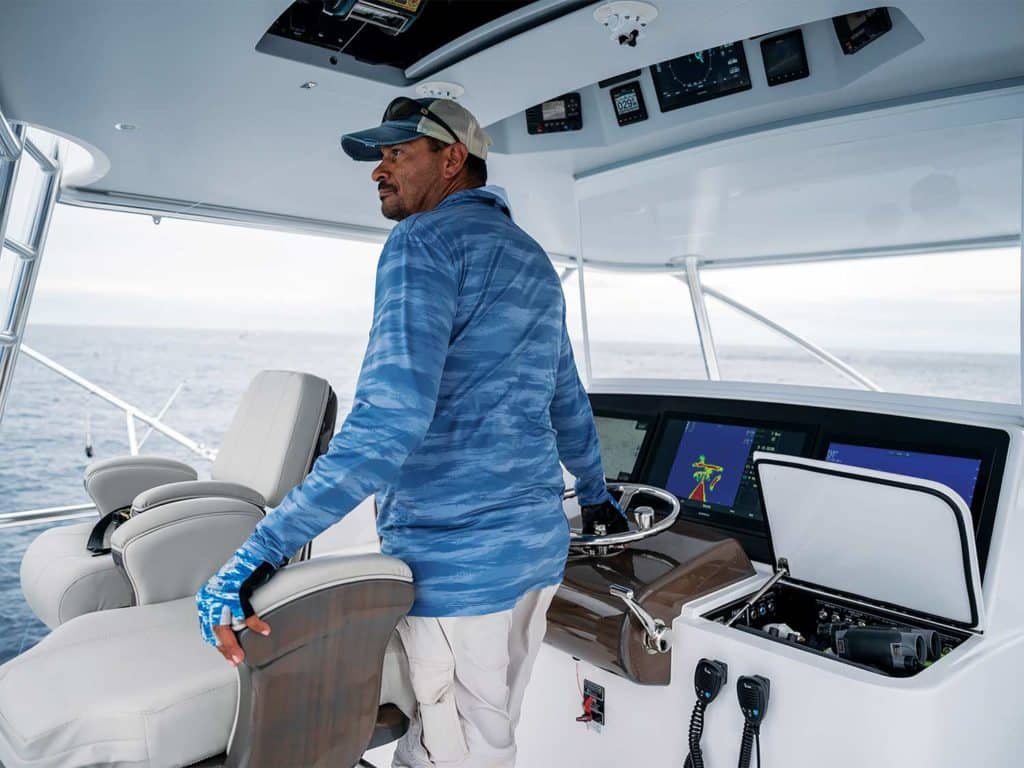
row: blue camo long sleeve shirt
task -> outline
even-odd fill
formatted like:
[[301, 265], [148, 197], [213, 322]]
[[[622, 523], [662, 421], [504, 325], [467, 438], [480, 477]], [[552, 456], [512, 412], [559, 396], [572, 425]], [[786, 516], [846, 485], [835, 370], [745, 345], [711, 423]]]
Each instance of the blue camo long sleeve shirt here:
[[559, 459], [576, 478], [580, 502], [592, 505], [608, 499], [592, 411], [578, 375], [566, 328], [564, 299], [560, 282], [544, 250], [513, 222], [501, 188], [487, 187], [453, 193], [432, 210], [405, 218], [394, 228], [383, 249], [377, 271], [373, 322], [351, 413], [309, 475], [259, 525], [243, 548], [268, 562], [279, 563], [376, 492], [382, 551], [405, 561], [413, 571], [417, 595], [411, 614], [423, 616], [479, 615], [508, 609], [526, 592], [562, 581], [569, 539], [562, 503], [563, 479]]

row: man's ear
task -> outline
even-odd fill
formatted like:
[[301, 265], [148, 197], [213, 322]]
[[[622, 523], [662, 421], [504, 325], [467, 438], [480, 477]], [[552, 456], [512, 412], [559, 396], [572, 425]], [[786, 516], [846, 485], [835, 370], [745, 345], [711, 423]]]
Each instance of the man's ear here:
[[464, 167], [468, 157], [468, 150], [466, 146], [460, 142], [451, 144], [446, 148], [446, 158], [443, 170], [443, 175], [446, 180], [452, 179], [458, 176]]

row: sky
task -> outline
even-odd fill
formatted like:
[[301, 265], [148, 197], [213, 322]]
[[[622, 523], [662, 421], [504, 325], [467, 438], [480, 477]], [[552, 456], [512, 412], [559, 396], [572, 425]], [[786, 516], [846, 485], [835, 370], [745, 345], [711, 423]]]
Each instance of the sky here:
[[[381, 246], [330, 238], [165, 218], [156, 226], [150, 217], [60, 205], [55, 211], [30, 317], [32, 323], [266, 329], [366, 335], [372, 311], [374, 271]], [[1019, 255], [1016, 249], [852, 261], [705, 271], [704, 282], [826, 348], [908, 349], [919, 351], [969, 351], [1015, 353], [1019, 348]], [[696, 334], [686, 286], [671, 276], [612, 273], [590, 269], [585, 275], [591, 333], [593, 340], [696, 343]], [[780, 338], [709, 297], [708, 307], [716, 342], [778, 346]], [[573, 334], [579, 336], [578, 281], [573, 276], [564, 283]]]

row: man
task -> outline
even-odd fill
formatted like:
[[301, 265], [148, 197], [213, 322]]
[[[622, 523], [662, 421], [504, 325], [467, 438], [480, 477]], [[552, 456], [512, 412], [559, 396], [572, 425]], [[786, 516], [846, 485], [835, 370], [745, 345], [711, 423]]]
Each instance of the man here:
[[382, 251], [377, 272], [373, 323], [352, 411], [307, 478], [289, 494], [197, 596], [202, 633], [234, 665], [244, 657], [229, 624], [233, 618], [262, 633], [271, 629], [256, 616], [246, 616], [244, 595], [307, 542], [376, 492], [381, 550], [410, 564], [417, 594], [409, 616], [397, 627], [407, 653], [418, 708], [410, 730], [397, 747], [394, 766], [506, 767], [515, 763], [514, 732], [527, 680], [544, 633], [546, 610], [563, 575], [569, 536], [562, 505], [563, 481], [559, 458], [574, 475], [588, 525], [598, 519], [615, 529], [625, 528], [624, 518], [606, 489], [592, 413], [578, 376], [568, 337], [561, 284], [543, 249], [513, 223], [503, 189], [487, 186], [486, 154], [490, 140], [469, 112], [452, 101], [397, 99], [390, 105], [380, 126], [342, 137], [342, 147], [353, 159], [379, 161], [373, 172], [384, 216], [398, 221]]

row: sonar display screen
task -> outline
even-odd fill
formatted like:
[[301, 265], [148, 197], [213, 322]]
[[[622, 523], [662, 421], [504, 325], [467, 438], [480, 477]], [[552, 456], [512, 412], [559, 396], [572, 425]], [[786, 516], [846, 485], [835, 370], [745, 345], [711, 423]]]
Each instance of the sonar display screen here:
[[753, 451], [774, 452], [791, 455], [802, 455], [808, 436], [806, 432], [776, 428], [681, 419], [668, 420], [661, 442], [658, 459], [652, 465], [650, 482], [669, 490], [681, 499], [691, 514], [707, 517], [725, 514], [737, 518], [756, 521], [763, 519], [756, 476], [752, 463]]
[[982, 462], [978, 459], [839, 443], [829, 443], [825, 459], [830, 462], [905, 475], [942, 483], [956, 491], [970, 508], [973, 499]]
[[633, 475], [642, 446], [649, 427], [649, 421], [629, 418], [613, 417], [595, 415], [594, 420], [600, 441], [602, 460], [606, 478], [611, 480], [628, 481], [633, 479]]

